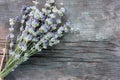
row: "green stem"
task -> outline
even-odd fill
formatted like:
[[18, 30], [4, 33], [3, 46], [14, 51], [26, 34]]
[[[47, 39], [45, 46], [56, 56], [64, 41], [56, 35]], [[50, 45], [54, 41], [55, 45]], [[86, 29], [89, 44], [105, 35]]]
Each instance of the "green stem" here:
[[16, 66], [17, 65], [22, 64], [20, 63], [24, 62], [24, 55], [22, 58], [16, 61], [15, 61], [14, 65], [12, 65], [8, 68], [3, 70], [0, 74], [0, 77], [3, 78], [9, 74]]

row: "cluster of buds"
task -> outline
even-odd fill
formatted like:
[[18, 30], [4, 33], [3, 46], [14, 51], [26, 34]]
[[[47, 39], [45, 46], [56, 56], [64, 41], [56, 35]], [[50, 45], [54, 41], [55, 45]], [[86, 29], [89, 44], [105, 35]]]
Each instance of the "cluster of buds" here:
[[59, 9], [56, 7], [55, 2], [54, 0], [47, 0], [45, 4], [45, 6], [41, 11], [37, 8], [37, 4], [38, 6], [39, 2], [35, 1], [32, 2], [36, 5], [28, 7], [24, 6], [22, 9], [22, 13], [21, 26], [21, 30], [20, 28], [21, 33], [20, 36], [17, 37], [18, 47], [23, 53], [29, 49], [29, 50], [34, 49], [38, 51], [40, 51], [45, 48], [45, 50], [48, 46], [52, 46], [60, 42], [59, 38], [62, 37], [64, 32], [68, 32], [70, 28], [69, 26], [70, 26], [69, 22], [67, 22], [67, 21], [63, 23], [62, 21], [62, 17], [64, 16], [65, 11], [66, 11], [64, 7], [62, 7]]
[[[20, 24], [21, 22], [20, 32], [18, 36], [17, 35], [16, 43], [17, 43], [13, 49], [13, 40], [14, 36], [13, 32], [14, 32], [15, 19], [11, 19], [9, 20], [10, 24], [11, 27], [9, 28], [10, 34], [10, 40], [11, 40], [10, 44], [10, 48], [9, 52], [10, 56], [9, 58], [10, 58], [7, 62], [3, 71], [3, 74], [8, 68], [12, 69], [8, 71], [12, 71], [18, 65], [25, 61], [31, 56], [36, 53], [42, 50], [43, 49], [47, 49], [48, 46], [52, 46], [58, 44], [60, 42], [60, 38], [64, 35], [63, 34], [70, 31], [70, 23], [68, 21], [62, 20], [66, 11], [62, 4], [61, 8], [57, 8], [57, 6], [55, 4], [55, 0], [47, 0], [44, 6], [41, 10], [37, 7], [39, 3], [38, 1], [33, 1], [34, 5], [32, 6], [23, 6], [22, 11], [21, 9], [21, 13]], [[12, 63], [11, 61], [12, 59]], [[3, 76], [5, 76], [4, 74]]]
[[11, 18], [9, 20], [10, 26], [9, 30], [10, 32], [9, 36], [10, 42], [10, 48], [9, 53], [12, 55], [14, 55], [13, 51], [14, 41], [13, 41], [15, 36], [13, 32], [14, 32], [15, 19]]

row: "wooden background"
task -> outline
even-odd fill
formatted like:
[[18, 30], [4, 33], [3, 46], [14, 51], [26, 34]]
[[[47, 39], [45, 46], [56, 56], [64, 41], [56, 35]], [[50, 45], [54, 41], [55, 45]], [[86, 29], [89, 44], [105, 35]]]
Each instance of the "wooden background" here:
[[[67, 14], [69, 19], [72, 23], [72, 27], [80, 31], [76, 33], [70, 33], [68, 34], [62, 39], [61, 44], [59, 44], [53, 47], [43, 51], [41, 53], [30, 58], [30, 60], [26, 62], [21, 65], [14, 71], [8, 76], [6, 80], [120, 80], [120, 0], [57, 0], [56, 4], [60, 5], [59, 4], [59, 2], [63, 2], [65, 7], [67, 10]], [[19, 15], [21, 7], [26, 4], [28, 5], [32, 5], [32, 0], [0, 0], [0, 39], [5, 39], [5, 36], [9, 33], [8, 30], [9, 25], [8, 24], [8, 19], [15, 16]], [[45, 2], [45, 0], [39, 0], [42, 7]], [[1, 40], [0, 42], [4, 42], [4, 40]], [[0, 43], [1, 45], [4, 43]]]

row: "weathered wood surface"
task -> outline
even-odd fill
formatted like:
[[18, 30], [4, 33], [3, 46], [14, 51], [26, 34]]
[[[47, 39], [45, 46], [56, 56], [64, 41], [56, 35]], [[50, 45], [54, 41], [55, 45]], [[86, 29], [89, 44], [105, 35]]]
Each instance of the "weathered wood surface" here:
[[[120, 80], [120, 41], [119, 43], [120, 37], [119, 38], [120, 32], [120, 0], [57, 0], [57, 3], [59, 6], [59, 2], [63, 2], [67, 10], [67, 13], [68, 17], [72, 23], [72, 27], [79, 29], [81, 31], [78, 33], [72, 33], [66, 34], [66, 36], [62, 39], [61, 44], [59, 44], [53, 47], [48, 49], [41, 52], [41, 54], [34, 55], [34, 56], [30, 58], [30, 60], [24, 63], [8, 76], [6, 80]], [[0, 0], [0, 33], [1, 39], [5, 39], [5, 36], [9, 33], [8, 30], [8, 20], [10, 17], [14, 17], [18, 15], [21, 8], [23, 4], [32, 5], [31, 0]], [[45, 2], [45, 0], [39, 0], [42, 7]]]

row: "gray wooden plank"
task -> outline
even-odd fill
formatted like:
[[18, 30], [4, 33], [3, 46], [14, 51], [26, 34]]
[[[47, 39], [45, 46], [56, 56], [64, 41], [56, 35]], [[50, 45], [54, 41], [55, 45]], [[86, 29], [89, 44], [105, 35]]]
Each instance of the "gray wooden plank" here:
[[[75, 33], [70, 33], [65, 35], [62, 40], [61, 43], [51, 48], [51, 47], [46, 50], [44, 50], [39, 54], [35, 55], [28, 61], [19, 66], [18, 68], [7, 77], [7, 80], [120, 80], [120, 49], [119, 45], [120, 36], [119, 38], [120, 32], [120, 26], [119, 28], [120, 22], [120, 7], [119, 9], [120, 1], [118, 0], [57, 0], [57, 5], [59, 5], [59, 2], [63, 2], [65, 7], [67, 10], [67, 17], [70, 19], [72, 27], [73, 27], [79, 30], [79, 32]], [[0, 40], [0, 43], [1, 49], [4, 45], [4, 40], [6, 35], [9, 34], [8, 29], [9, 26], [8, 21], [9, 18], [14, 17], [18, 15], [21, 8], [24, 4], [28, 5], [32, 5], [31, 0], [0, 0], [0, 38], [2, 41]], [[45, 0], [39, 0], [40, 2], [40, 8], [42, 7], [45, 2]]]
[[[61, 50], [63, 51], [53, 52], [57, 50], [55, 48], [60, 45], [55, 45], [57, 46], [53, 48], [48, 50], [44, 50], [43, 53], [35, 55], [34, 56], [30, 58], [30, 60], [24, 63], [15, 70], [11, 75], [16, 79], [13, 80], [66, 80], [70, 79], [77, 80], [118, 80], [120, 79], [119, 75], [120, 67], [120, 59], [118, 55], [114, 54], [115, 52], [119, 52], [119, 51], [115, 49], [115, 48], [119, 46], [115, 46], [115, 44], [105, 44], [105, 42], [96, 42], [97, 45], [101, 46], [101, 51], [102, 52], [98, 53], [99, 49], [95, 47], [91, 47], [91, 50], [94, 50], [94, 52], [86, 51], [88, 52], [84, 53], [76, 51], [76, 48], [82, 49], [80, 48], [87, 48], [83, 50], [85, 51], [90, 48], [91, 45], [87, 45], [89, 46], [87, 47], [78, 46], [76, 47], [71, 47], [73, 48], [66, 51], [63, 50], [65, 49]], [[108, 49], [104, 51], [105, 47], [103, 46], [108, 46], [109, 48], [109, 45], [111, 45], [113, 48], [111, 48], [116, 50], [112, 51]], [[65, 47], [69, 47], [68, 44], [67, 46], [63, 46]], [[91, 42], [91, 44], [94, 44], [94, 42]], [[58, 49], [61, 48], [60, 46]], [[81, 42], [84, 43], [86, 42]], [[90, 44], [90, 42], [88, 43]], [[84, 45], [86, 45], [85, 43]]]

